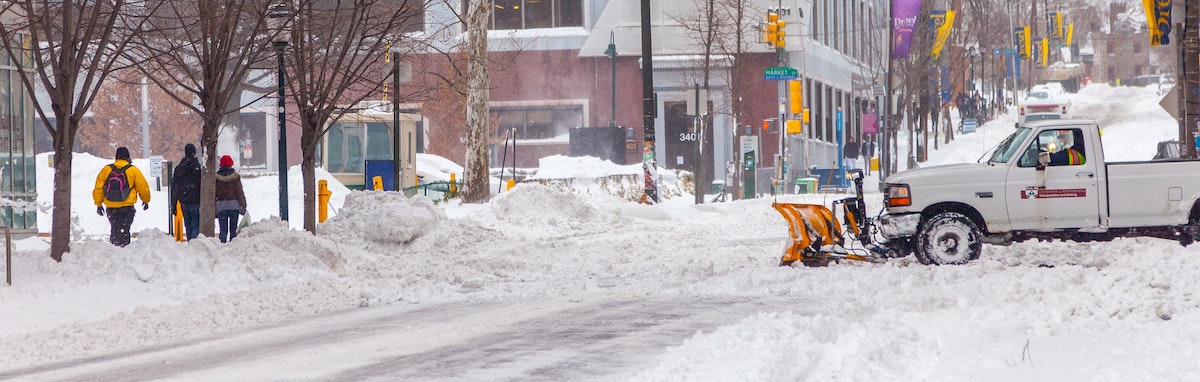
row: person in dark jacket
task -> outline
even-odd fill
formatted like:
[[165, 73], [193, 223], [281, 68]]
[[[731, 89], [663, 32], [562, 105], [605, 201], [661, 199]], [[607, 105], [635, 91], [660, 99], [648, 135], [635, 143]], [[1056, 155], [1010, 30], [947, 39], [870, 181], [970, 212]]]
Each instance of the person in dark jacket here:
[[[119, 247], [123, 247], [129, 244], [131, 239], [130, 229], [136, 213], [134, 206], [139, 197], [142, 201], [142, 209], [147, 210], [151, 194], [147, 183], [140, 170], [132, 164], [129, 151], [126, 147], [119, 147], [116, 151], [114, 163], [105, 166], [99, 171], [92, 195], [99, 215], [104, 216], [107, 212], [107, 217], [110, 223], [110, 243]], [[123, 180], [119, 177], [110, 179], [110, 175], [115, 171], [124, 172]], [[128, 193], [122, 198], [114, 196], [121, 193]]]
[[845, 165], [847, 169], [854, 169], [858, 168], [857, 162], [861, 152], [861, 146], [855, 139], [853, 135], [847, 134], [847, 139], [843, 154], [846, 163]]
[[245, 215], [247, 204], [240, 176], [233, 167], [234, 163], [232, 158], [228, 155], [224, 155], [219, 160], [220, 167], [215, 175], [216, 185], [215, 197], [216, 201], [216, 216], [219, 227], [219, 238], [223, 243], [233, 239], [237, 234], [238, 221], [239, 215]]
[[184, 146], [184, 156], [174, 170], [170, 190], [170, 209], [173, 216], [178, 202], [182, 211], [185, 230], [187, 241], [196, 238], [199, 232], [200, 191], [202, 171], [200, 163], [196, 157], [196, 147], [190, 143]]

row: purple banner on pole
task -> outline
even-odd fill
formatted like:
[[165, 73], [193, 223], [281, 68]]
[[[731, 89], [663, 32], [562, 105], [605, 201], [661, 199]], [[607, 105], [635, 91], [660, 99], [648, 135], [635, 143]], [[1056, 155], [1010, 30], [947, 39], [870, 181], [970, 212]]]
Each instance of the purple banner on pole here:
[[878, 123], [877, 114], [873, 113], [863, 113], [862, 118], [862, 134], [873, 135], [878, 133]]
[[912, 41], [912, 35], [915, 29], [923, 0], [894, 0], [892, 4], [893, 30], [893, 36], [891, 56], [892, 59], [904, 58], [909, 56], [910, 45]]

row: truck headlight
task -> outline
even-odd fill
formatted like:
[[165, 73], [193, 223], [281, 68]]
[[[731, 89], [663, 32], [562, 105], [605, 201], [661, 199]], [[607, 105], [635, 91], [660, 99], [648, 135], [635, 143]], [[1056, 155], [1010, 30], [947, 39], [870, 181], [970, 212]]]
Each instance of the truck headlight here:
[[910, 193], [909, 186], [905, 184], [890, 184], [886, 186], [885, 203], [886, 207], [895, 207], [910, 206], [912, 203]]

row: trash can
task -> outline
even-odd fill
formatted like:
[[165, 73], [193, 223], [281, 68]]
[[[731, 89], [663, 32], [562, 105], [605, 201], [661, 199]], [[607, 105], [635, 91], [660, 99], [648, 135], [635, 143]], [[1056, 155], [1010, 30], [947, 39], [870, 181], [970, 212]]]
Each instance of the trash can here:
[[879, 158], [875, 157], [871, 157], [873, 158], [870, 158], [870, 171], [875, 172], [879, 171]]
[[818, 182], [816, 178], [811, 178], [808, 177], [804, 178], [798, 178], [795, 180], [796, 194], [806, 194], [815, 193]]
[[724, 180], [714, 180], [711, 185], [711, 189], [710, 193], [715, 194], [720, 194], [724, 189], [725, 184]]

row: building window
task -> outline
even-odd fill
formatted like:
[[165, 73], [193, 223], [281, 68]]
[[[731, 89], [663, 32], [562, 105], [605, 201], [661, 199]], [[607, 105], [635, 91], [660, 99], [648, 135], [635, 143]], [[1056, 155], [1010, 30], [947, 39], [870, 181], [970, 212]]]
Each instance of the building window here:
[[[488, 29], [527, 29], [565, 27], [583, 27], [583, 9], [582, 0], [494, 0], [492, 4], [493, 8], [491, 23]], [[464, 0], [462, 8], [465, 14], [469, 3]]]
[[581, 106], [547, 106], [543, 107], [515, 108], [492, 108], [493, 117], [499, 119], [499, 129], [495, 132], [497, 139], [503, 139], [506, 131], [515, 130], [517, 139], [549, 139], [570, 133], [566, 129], [583, 126], [582, 111]]
[[409, 16], [401, 24], [401, 31], [407, 33], [420, 32], [425, 30], [425, 8], [421, 1], [417, 0], [405, 0], [402, 4], [405, 9], [401, 16]]

